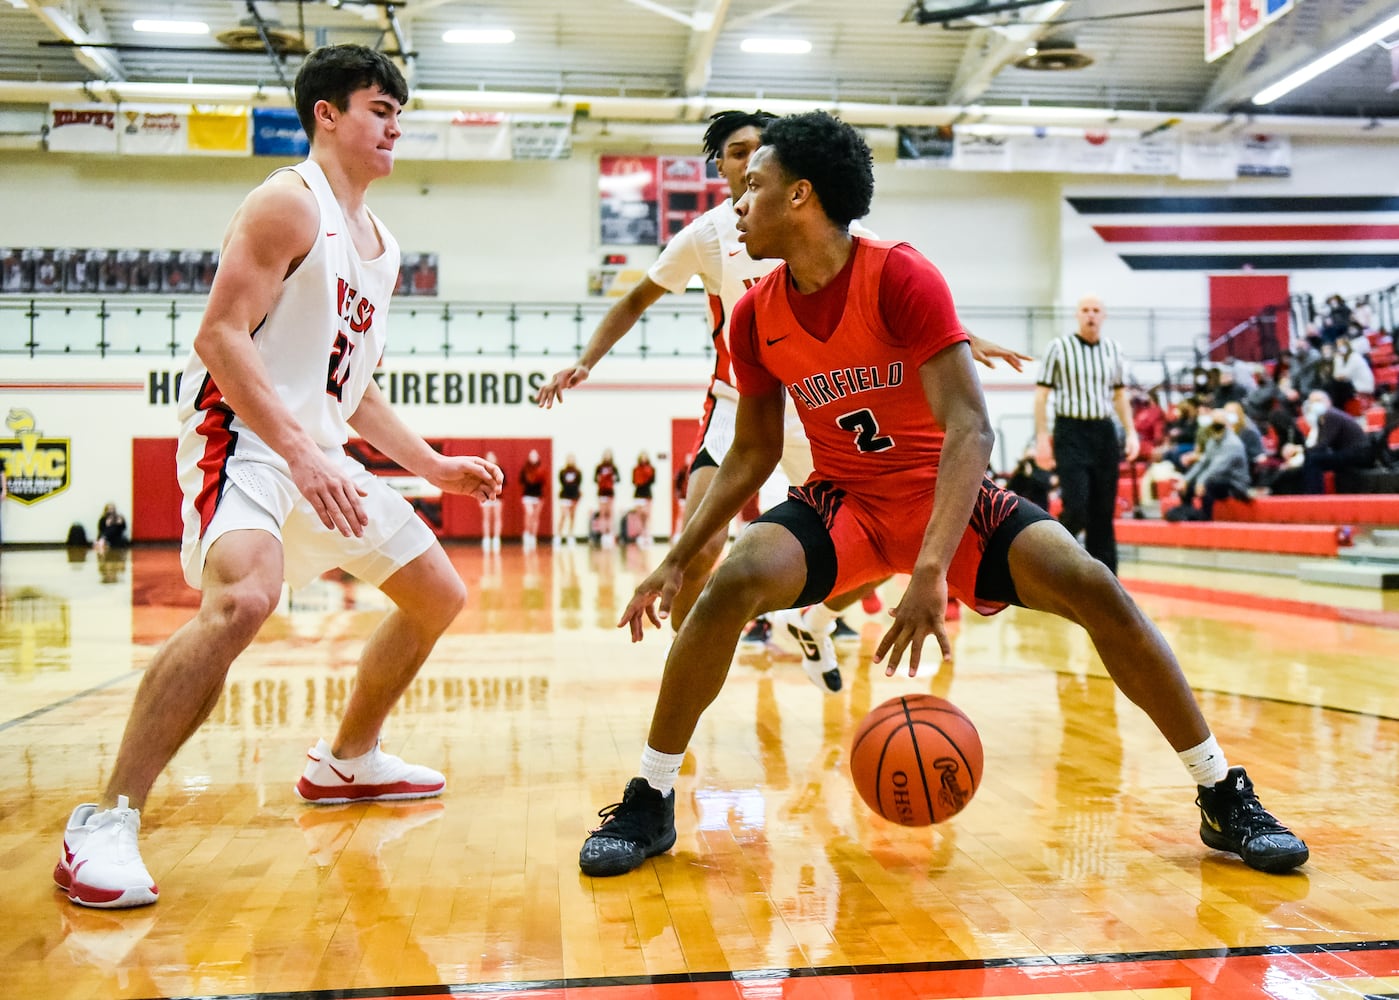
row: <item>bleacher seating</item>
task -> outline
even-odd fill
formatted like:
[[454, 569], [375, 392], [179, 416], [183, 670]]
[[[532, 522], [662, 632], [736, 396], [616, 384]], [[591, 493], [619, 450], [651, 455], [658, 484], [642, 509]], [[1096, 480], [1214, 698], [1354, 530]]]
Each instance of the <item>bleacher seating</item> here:
[[1399, 387], [1399, 359], [1396, 355], [1392, 337], [1382, 331], [1371, 331], [1368, 335], [1371, 342], [1370, 363], [1375, 375], [1376, 391], [1393, 390]]
[[1293, 556], [1336, 557], [1343, 542], [1349, 537], [1335, 525], [1309, 524], [1250, 524], [1223, 521], [1203, 522], [1170, 522], [1159, 520], [1118, 519], [1115, 523], [1116, 540], [1122, 545], [1240, 551]]
[[1372, 526], [1399, 527], [1399, 494], [1330, 494], [1315, 496], [1260, 496], [1249, 501], [1221, 500], [1214, 507], [1214, 522], [1286, 525]]

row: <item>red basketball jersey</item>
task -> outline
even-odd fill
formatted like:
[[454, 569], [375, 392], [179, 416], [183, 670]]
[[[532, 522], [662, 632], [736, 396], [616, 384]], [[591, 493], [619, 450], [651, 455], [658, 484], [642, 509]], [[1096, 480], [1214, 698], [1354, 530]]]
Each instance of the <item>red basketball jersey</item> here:
[[[916, 255], [918, 300], [936, 302], [935, 314], [921, 306], [916, 321], [898, 320], [899, 329], [891, 329], [883, 317], [909, 317], [899, 303], [880, 303], [881, 283], [891, 250], [901, 244], [857, 239], [852, 255], [847, 293], [833, 333], [824, 340], [802, 325], [788, 296], [795, 296], [785, 263], [755, 286], [744, 301], [752, 310], [752, 323], [731, 331], [739, 388], [745, 394], [771, 392], [774, 378], [792, 396], [811, 444], [816, 478], [854, 486], [908, 473], [935, 477], [944, 431], [934, 423], [917, 369], [945, 347], [966, 339], [941, 276], [932, 265]], [[906, 245], [900, 253], [915, 255]]]

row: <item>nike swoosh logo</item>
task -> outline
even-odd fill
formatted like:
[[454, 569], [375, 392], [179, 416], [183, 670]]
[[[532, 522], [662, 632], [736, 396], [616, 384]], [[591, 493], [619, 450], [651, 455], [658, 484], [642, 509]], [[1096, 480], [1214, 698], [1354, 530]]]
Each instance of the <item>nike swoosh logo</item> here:
[[339, 235], [335, 232], [327, 232], [326, 235], [328, 237], [333, 237], [337, 235]]
[[732, 257], [738, 255], [744, 251], [741, 247], [740, 249], [728, 252], [728, 256]]
[[1223, 832], [1222, 827], [1217, 820], [1216, 820], [1207, 813], [1202, 812], [1202, 816], [1208, 826], [1216, 832], [1221, 833]]
[[786, 339], [787, 335], [778, 338], [772, 339], [765, 339], [766, 346], [772, 346], [781, 341]]
[[333, 764], [326, 765], [340, 778], [347, 783], [354, 783], [354, 774], [346, 775], [337, 769]]

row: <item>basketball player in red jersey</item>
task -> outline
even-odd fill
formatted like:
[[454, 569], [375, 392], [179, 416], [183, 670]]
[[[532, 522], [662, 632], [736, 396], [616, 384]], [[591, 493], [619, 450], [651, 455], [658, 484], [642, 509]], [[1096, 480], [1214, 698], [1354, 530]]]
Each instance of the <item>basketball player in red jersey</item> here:
[[367, 187], [390, 172], [407, 86], [398, 68], [384, 54], [360, 45], [318, 48], [303, 61], [295, 83], [296, 109], [311, 146], [305, 162], [275, 172], [246, 198], [229, 224], [206, 310], [181, 382], [178, 468], [184, 499], [185, 580], [202, 591], [198, 613], [167, 640], [144, 673], [106, 791], [98, 802], [79, 805], [69, 818], [55, 880], [78, 905], [111, 908], [154, 904], [159, 891], [138, 854], [140, 811], [157, 776], [213, 710], [228, 670], [278, 605], [284, 579], [299, 587], [336, 566], [381, 589], [395, 606], [366, 644], [337, 735], [313, 748], [295, 793], [307, 801], [323, 803], [436, 796], [445, 786], [441, 773], [385, 753], [378, 746], [382, 723], [466, 598], [464, 585], [435, 537], [405, 499], [345, 454], [350, 429], [405, 469], [444, 491], [491, 499], [502, 482], [499, 468], [474, 456], [447, 457], [436, 452], [393, 413], [371, 376], [383, 356], [388, 305], [400, 269], [398, 244], [364, 203]]
[[[776, 117], [768, 113], [733, 110], [715, 113], [703, 138], [704, 151], [729, 186], [731, 197], [691, 222], [669, 242], [645, 277], [607, 312], [576, 363], [557, 372], [538, 392], [538, 405], [547, 408], [562, 400], [564, 392], [586, 381], [592, 369], [664, 293], [682, 293], [692, 277], [699, 274], [709, 298], [715, 362], [689, 477], [684, 509], [691, 514], [698, 509], [733, 439], [738, 393], [735, 385], [728, 330], [735, 306], [746, 290], [777, 266], [777, 260], [757, 260], [747, 253], [738, 233], [734, 205], [743, 194], [749, 156], [759, 145], [761, 129]], [[829, 635], [834, 626], [834, 613], [855, 599], [846, 594], [829, 609], [816, 609], [806, 620], [786, 615], [782, 626], [793, 630], [804, 652], [805, 669], [812, 682], [830, 694], [840, 690], [842, 682]], [[728, 541], [728, 522], [720, 524], [695, 555], [695, 568], [687, 574], [673, 605], [673, 628], [680, 628]], [[787, 410], [781, 465], [788, 481], [795, 486], [807, 481], [812, 469], [812, 454], [794, 407]], [[972, 338], [973, 356], [990, 368], [998, 357], [1018, 369], [1027, 356]]]
[[814, 112], [769, 124], [748, 164], [746, 192], [737, 204], [738, 225], [752, 256], [786, 261], [740, 301], [729, 332], [740, 399], [734, 441], [703, 504], [657, 569], [638, 586], [620, 621], [639, 642], [646, 618], [656, 625], [669, 613], [695, 553], [767, 477], [781, 453], [784, 397], [794, 397], [812, 447], [815, 475], [751, 525], [719, 567], [671, 646], [639, 774], [580, 850], [580, 867], [589, 875], [627, 872], [675, 843], [673, 782], [701, 714], [721, 690], [742, 625], [757, 613], [818, 601], [896, 572], [912, 576], [874, 655], [893, 676], [906, 654], [914, 675], [929, 637], [950, 658], [944, 618], [949, 593], [986, 615], [1013, 604], [1057, 614], [1084, 626], [1114, 681], [1157, 725], [1197, 784], [1202, 840], [1266, 872], [1286, 872], [1307, 861], [1308, 848], [1261, 806], [1242, 767], [1229, 768], [1168, 645], [1105, 566], [1087, 554], [1060, 524], [1037, 507], [992, 484], [985, 474], [994, 440], [968, 343], [942, 275], [907, 244], [874, 242], [849, 235], [849, 222], [867, 213], [874, 187], [870, 152], [858, 132], [828, 115]]

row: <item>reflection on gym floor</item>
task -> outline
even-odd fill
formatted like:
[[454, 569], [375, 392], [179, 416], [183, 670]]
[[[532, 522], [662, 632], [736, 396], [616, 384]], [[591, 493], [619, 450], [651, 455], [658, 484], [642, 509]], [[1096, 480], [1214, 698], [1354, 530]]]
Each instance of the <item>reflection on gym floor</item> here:
[[[359, 648], [387, 605], [379, 592], [334, 573], [290, 595], [231, 674], [221, 702], [156, 785], [142, 822], [142, 852], [162, 891], [154, 908], [106, 912], [73, 907], [49, 880], [68, 811], [97, 794], [109, 771], [142, 666], [196, 605], [171, 548], [108, 553], [5, 549], [0, 559], [0, 751], [3, 755], [4, 996], [126, 998], [292, 994], [363, 997], [495, 993], [542, 998], [963, 997], [990, 996], [1326, 998], [1399, 995], [1399, 890], [1388, 846], [1399, 842], [1399, 606], [1385, 596], [1238, 574], [1124, 564], [1122, 577], [1174, 646], [1230, 759], [1247, 765], [1267, 806], [1308, 838], [1313, 860], [1291, 876], [1266, 876], [1200, 845], [1193, 790], [1154, 727], [1114, 687], [1079, 629], [1018, 608], [986, 620], [966, 611], [954, 625], [955, 660], [910, 681], [869, 664], [885, 614], [850, 613], [858, 637], [840, 645], [847, 690], [828, 698], [806, 681], [795, 648], [741, 646], [725, 688], [702, 722], [679, 779], [676, 847], [626, 877], [592, 880], [577, 872], [578, 846], [636, 768], [670, 634], [656, 631], [635, 645], [614, 625], [633, 588], [665, 550], [569, 545], [491, 552], [469, 544], [448, 549], [470, 590], [469, 603], [390, 717], [385, 746], [448, 775], [442, 799], [311, 808], [291, 793], [307, 748], [332, 728], [348, 697]], [[907, 830], [874, 816], [851, 788], [847, 760], [853, 727], [881, 700], [915, 690], [950, 698], [976, 720], [986, 751], [984, 782], [968, 809], [945, 825]]]

